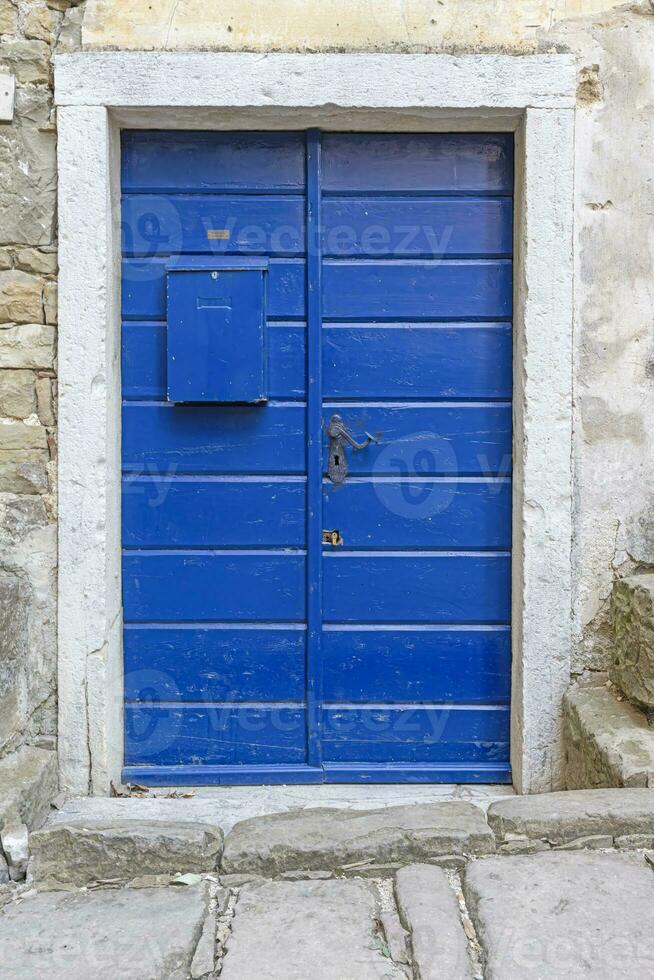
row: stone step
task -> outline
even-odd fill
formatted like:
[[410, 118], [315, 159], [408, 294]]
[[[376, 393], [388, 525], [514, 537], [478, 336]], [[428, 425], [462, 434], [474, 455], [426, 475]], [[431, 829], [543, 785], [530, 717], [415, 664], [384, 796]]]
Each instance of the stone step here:
[[42, 890], [73, 886], [80, 887], [99, 881], [126, 882], [145, 876], [153, 876], [208, 872], [217, 869], [222, 852], [223, 836], [220, 827], [200, 823], [130, 820], [119, 822], [90, 821], [82, 822], [56, 822], [33, 834], [30, 839], [31, 859], [29, 868], [31, 878]]
[[558, 792], [534, 796], [523, 796], [496, 802], [488, 809], [488, 821], [495, 834], [500, 851], [515, 853], [523, 849], [530, 850], [530, 842], [541, 842], [544, 847], [568, 845], [610, 847], [654, 847], [654, 793], [647, 789], [600, 789], [573, 792]]
[[495, 850], [495, 841], [481, 809], [466, 802], [448, 802], [364, 811], [325, 809], [303, 810], [251, 819], [238, 823], [226, 837], [222, 864], [223, 872], [230, 874], [252, 873], [270, 877], [296, 871], [330, 871], [342, 874], [358, 875], [363, 874], [388, 875], [402, 865], [423, 862], [462, 865], [466, 856], [488, 854]]
[[204, 886], [139, 890], [131, 889], [72, 893], [48, 893], [33, 895], [6, 906], [0, 914], [0, 948], [2, 952], [2, 966], [0, 970], [3, 980], [68, 980], [91, 977], [96, 980], [179, 980], [190, 976], [196, 952], [208, 914], [208, 895]]
[[619, 701], [606, 686], [601, 675], [592, 682], [575, 684], [565, 695], [563, 704], [564, 722], [565, 777], [567, 789], [587, 789], [603, 787], [654, 787], [654, 728], [649, 726], [644, 713], [625, 701]]
[[482, 948], [486, 980], [523, 980], [527, 977], [549, 980], [563, 979], [614, 980], [618, 977], [654, 977], [654, 950], [651, 939], [654, 934], [654, 875], [641, 856], [584, 852], [548, 852], [514, 857], [492, 857], [468, 864], [464, 880], [464, 895]]
[[330, 980], [405, 980], [406, 974], [388, 955], [375, 924], [379, 916], [379, 903], [373, 883], [357, 880], [330, 880], [332, 881], [269, 882], [259, 886], [247, 886], [242, 889], [236, 907], [232, 932], [228, 940], [220, 974], [221, 980], [306, 980], [311, 977]]

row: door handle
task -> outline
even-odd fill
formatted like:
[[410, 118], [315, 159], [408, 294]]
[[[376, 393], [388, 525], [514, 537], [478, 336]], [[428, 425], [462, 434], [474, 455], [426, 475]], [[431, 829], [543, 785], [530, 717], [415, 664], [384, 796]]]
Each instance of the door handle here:
[[344, 444], [346, 443], [356, 451], [364, 450], [370, 443], [379, 443], [380, 433], [373, 436], [366, 432], [366, 440], [360, 443], [355, 440], [342, 418], [338, 415], [332, 415], [326, 430], [329, 442], [328, 469], [328, 477], [334, 485], [342, 485], [348, 475], [348, 468]]

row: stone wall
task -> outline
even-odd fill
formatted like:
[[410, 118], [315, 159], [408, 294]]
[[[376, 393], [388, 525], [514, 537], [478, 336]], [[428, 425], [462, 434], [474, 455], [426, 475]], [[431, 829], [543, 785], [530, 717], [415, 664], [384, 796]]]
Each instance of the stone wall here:
[[56, 137], [51, 85], [51, 56], [57, 45], [70, 42], [72, 31], [71, 3], [63, 0], [0, 0], [0, 71], [15, 74], [17, 85], [14, 120], [0, 125], [0, 543], [0, 756], [24, 741], [49, 742], [56, 732], [56, 397], [55, 358], [57, 305], [56, 202]]
[[51, 58], [54, 50], [72, 50], [81, 43], [86, 48], [447, 51], [470, 52], [501, 50], [523, 55], [533, 51], [570, 50], [577, 55], [579, 74], [577, 134], [574, 431], [575, 524], [574, 571], [575, 672], [607, 664], [608, 602], [614, 578], [654, 564], [654, 506], [649, 502], [654, 479], [654, 353], [651, 334], [654, 309], [654, 182], [650, 173], [654, 133], [654, 6], [649, 0], [624, 5], [611, 0], [349, 0], [225, 0], [210, 5], [196, 0], [13, 0], [0, 0], [0, 71], [14, 72], [18, 83], [15, 121], [0, 124], [0, 534], [0, 643], [1, 753], [22, 739], [55, 732], [55, 628], [56, 427], [54, 402], [56, 306], [55, 122], [51, 105]]

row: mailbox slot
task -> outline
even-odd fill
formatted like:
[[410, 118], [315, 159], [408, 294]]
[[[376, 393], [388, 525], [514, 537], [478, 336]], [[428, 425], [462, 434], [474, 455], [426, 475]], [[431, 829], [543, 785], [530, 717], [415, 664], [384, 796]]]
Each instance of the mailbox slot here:
[[203, 257], [167, 265], [167, 398], [173, 402], [257, 403], [267, 400], [265, 335], [267, 259], [211, 259]]

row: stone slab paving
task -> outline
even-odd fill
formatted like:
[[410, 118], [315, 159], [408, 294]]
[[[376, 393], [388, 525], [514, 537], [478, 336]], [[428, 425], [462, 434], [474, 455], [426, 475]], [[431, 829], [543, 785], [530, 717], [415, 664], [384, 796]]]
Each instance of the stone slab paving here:
[[378, 905], [372, 883], [356, 880], [334, 880], [330, 881], [270, 882], [258, 887], [243, 888], [236, 907], [232, 933], [228, 941], [220, 975], [223, 980], [338, 980], [407, 980], [404, 970], [384, 954], [375, 927]]
[[555, 846], [593, 838], [600, 840], [603, 846], [624, 845], [654, 847], [654, 794], [648, 789], [624, 789], [589, 790], [581, 792], [559, 792], [534, 796], [516, 797], [493, 803], [488, 810], [488, 822], [495, 833], [500, 846], [515, 845], [519, 836], [528, 840], [540, 840]]
[[457, 899], [446, 874], [442, 869], [427, 865], [414, 865], [403, 868], [397, 873], [395, 881], [395, 894], [402, 922], [409, 932], [416, 976], [423, 980], [471, 980], [473, 973], [468, 942], [462, 926], [461, 917]]
[[29, 896], [18, 902], [6, 905], [0, 914], [0, 975], [3, 980], [147, 980], [187, 980], [207, 913], [207, 904], [204, 887], [176, 887], [144, 890], [115, 890], [69, 893], [49, 893]]
[[61, 885], [83, 886], [96, 881], [109, 880], [126, 882], [138, 876], [167, 874], [209, 872], [216, 868], [222, 854], [223, 836], [220, 828], [198, 823], [127, 820], [119, 823], [92, 821], [52, 824], [30, 837], [31, 857], [29, 870], [34, 882], [41, 888], [52, 888]]
[[640, 855], [585, 852], [550, 852], [514, 857], [494, 857], [471, 863], [466, 869], [464, 883], [466, 901], [484, 951], [486, 980], [581, 980], [586, 977], [595, 980], [643, 979], [654, 976], [654, 874]]
[[295, 870], [307, 871], [329, 869], [338, 873], [361, 874], [366, 867], [383, 875], [404, 864], [420, 862], [432, 863], [438, 859], [451, 858], [462, 863], [464, 855], [487, 854], [495, 851], [495, 839], [487, 824], [483, 811], [469, 803], [455, 801], [368, 811], [334, 810], [319, 808], [257, 818], [237, 824], [226, 837], [222, 865], [226, 873], [255, 873], [266, 876], [275, 876]]

